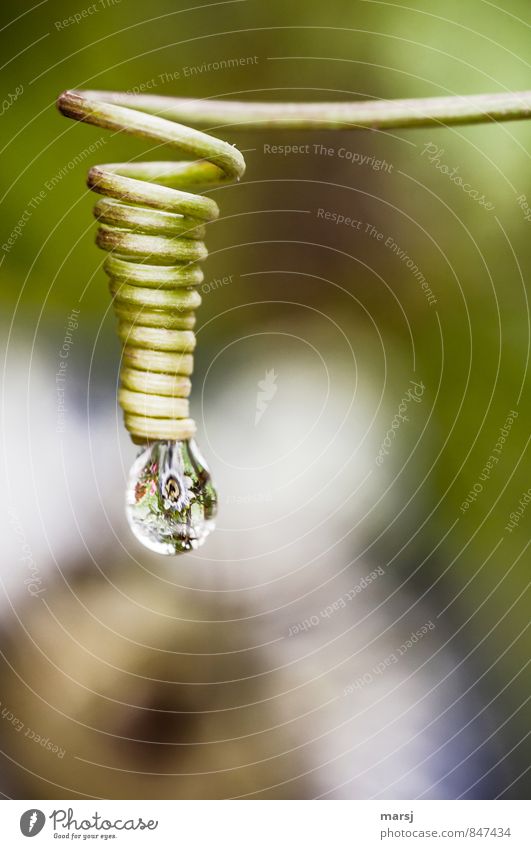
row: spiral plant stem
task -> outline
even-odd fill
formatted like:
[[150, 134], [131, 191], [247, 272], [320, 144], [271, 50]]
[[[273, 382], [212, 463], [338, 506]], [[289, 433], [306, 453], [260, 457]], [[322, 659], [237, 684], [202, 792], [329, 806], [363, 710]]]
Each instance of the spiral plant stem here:
[[99, 91], [66, 91], [59, 97], [58, 106], [62, 114], [80, 121], [141, 137], [173, 147], [185, 161], [109, 164], [92, 167], [87, 178], [90, 189], [104, 196], [93, 209], [99, 224], [97, 244], [110, 253], [105, 262], [123, 347], [119, 397], [126, 427], [135, 443], [163, 440], [187, 440], [195, 434], [195, 423], [189, 416], [190, 377], [193, 367], [195, 312], [201, 301], [197, 288], [204, 278], [199, 264], [208, 255], [203, 241], [206, 223], [217, 218], [220, 212], [215, 201], [197, 192], [240, 179], [246, 166], [242, 155], [235, 147], [187, 125], [243, 128], [340, 129], [410, 127], [524, 119], [531, 117], [531, 91], [524, 92], [406, 100], [335, 103], [250, 103], [186, 99]]

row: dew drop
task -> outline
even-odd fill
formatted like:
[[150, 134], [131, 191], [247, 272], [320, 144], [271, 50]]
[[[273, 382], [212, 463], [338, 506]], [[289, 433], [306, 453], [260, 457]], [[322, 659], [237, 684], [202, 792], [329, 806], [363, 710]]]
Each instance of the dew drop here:
[[126, 497], [126, 512], [129, 525], [133, 533], [145, 547], [160, 554], [174, 555], [198, 548], [214, 528], [214, 520], [217, 504], [217, 497], [210, 474], [194, 440], [181, 441], [158, 441], [141, 450], [132, 467], [129, 476]]

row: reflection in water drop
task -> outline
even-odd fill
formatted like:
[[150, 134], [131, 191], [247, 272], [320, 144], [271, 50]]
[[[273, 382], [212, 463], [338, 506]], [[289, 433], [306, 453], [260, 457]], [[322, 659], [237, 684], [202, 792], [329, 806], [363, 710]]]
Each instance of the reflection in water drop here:
[[217, 503], [217, 496], [208, 470], [194, 440], [179, 442], [156, 442], [141, 451], [131, 469], [129, 477], [126, 498], [126, 513], [131, 530], [145, 547], [160, 554], [173, 555], [194, 549], [201, 545], [213, 529]]

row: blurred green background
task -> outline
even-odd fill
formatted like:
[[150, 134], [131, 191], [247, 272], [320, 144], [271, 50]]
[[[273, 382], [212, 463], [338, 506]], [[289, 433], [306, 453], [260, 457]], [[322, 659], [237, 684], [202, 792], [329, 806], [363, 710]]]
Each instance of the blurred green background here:
[[[379, 132], [243, 132], [227, 127], [214, 131], [244, 150], [248, 168], [242, 184], [215, 193], [223, 215], [208, 231], [207, 281], [233, 274], [234, 283], [211, 290], [200, 309], [195, 385], [201, 387], [213, 358], [235, 336], [281, 326], [306, 334], [300, 302], [334, 319], [350, 340], [363, 378], [384, 401], [372, 434], [378, 446], [411, 378], [425, 383], [425, 396], [384, 466], [393, 479], [380, 490], [358, 533], [374, 562], [392, 562], [396, 582], [407, 581], [416, 596], [426, 593], [435, 614], [451, 603], [443, 617], [459, 663], [472, 651], [470, 681], [487, 713], [490, 732], [483, 734], [484, 751], [496, 747], [482, 793], [516, 798], [525, 795], [527, 662], [529, 509], [510, 532], [505, 527], [529, 486], [529, 317], [527, 285], [531, 255], [530, 226], [518, 197], [531, 198], [529, 162], [530, 122]], [[371, 99], [499, 92], [529, 88], [529, 2], [510, 0], [501, 7], [479, 0], [404, 4], [342, 0], [330, 3], [245, 0], [197, 7], [161, 0], [147, 4], [130, 0], [97, 2], [79, 23], [64, 20], [91, 5], [54, 0], [34, 6], [3, 0], [3, 99], [24, 88], [2, 115], [2, 245], [28, 210], [20, 236], [1, 259], [0, 315], [8, 370], [13, 368], [12, 346], [34, 346], [34, 357], [54, 358], [69, 311], [80, 307], [73, 392], [83, 416], [89, 360], [92, 406], [112, 408], [119, 353], [91, 210], [94, 200], [85, 187], [85, 172], [95, 163], [125, 161], [134, 156], [164, 158], [164, 150], [148, 155], [142, 142], [65, 120], [53, 103], [63, 88], [130, 90], [143, 86], [149, 93], [199, 97], [272, 100]], [[518, 412], [496, 464], [477, 499], [464, 512], [461, 507], [492, 453], [511, 410]], [[494, 207], [489, 210], [461, 189], [438, 165], [453, 169]], [[309, 154], [269, 154], [263, 145], [310, 144]], [[318, 208], [360, 220], [359, 230], [321, 219]], [[437, 298], [431, 306], [407, 262], [410, 256]], [[235, 57], [246, 62], [214, 71], [200, 66]], [[362, 155], [386, 162], [381, 170], [359, 162]], [[389, 237], [408, 256], [403, 260], [384, 244]], [[357, 162], [344, 158], [339, 149], [356, 152]], [[328, 156], [313, 150], [320, 143], [334, 152]], [[269, 314], [261, 302], [278, 303]]]

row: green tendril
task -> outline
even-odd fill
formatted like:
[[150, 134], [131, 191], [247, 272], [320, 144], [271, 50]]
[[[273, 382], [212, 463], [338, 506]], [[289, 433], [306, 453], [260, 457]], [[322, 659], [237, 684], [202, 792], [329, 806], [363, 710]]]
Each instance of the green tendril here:
[[93, 210], [99, 224], [97, 244], [109, 254], [105, 262], [123, 347], [119, 397], [126, 427], [135, 442], [190, 439], [195, 433], [195, 423], [189, 416], [188, 402], [195, 344], [195, 310], [202, 301], [196, 289], [204, 279], [199, 263], [208, 256], [204, 242], [205, 224], [220, 215], [215, 201], [196, 192], [241, 179], [246, 165], [238, 149], [193, 127], [201, 126], [243, 128], [340, 129], [409, 127], [514, 120], [531, 117], [531, 91], [523, 92], [405, 100], [334, 103], [250, 103], [189, 99], [97, 91], [66, 91], [58, 98], [58, 108], [64, 115], [83, 122], [168, 145], [187, 161], [95, 165], [88, 174], [88, 187], [103, 196]]

